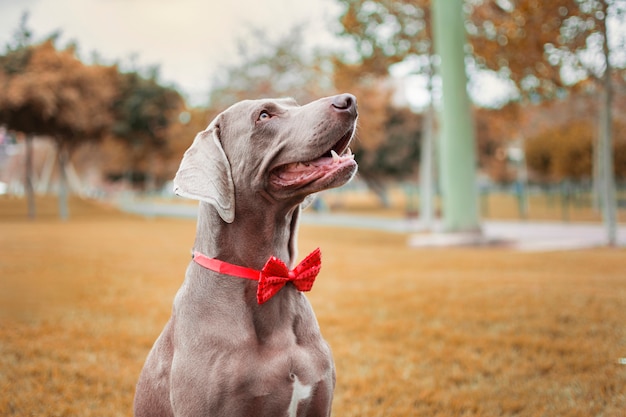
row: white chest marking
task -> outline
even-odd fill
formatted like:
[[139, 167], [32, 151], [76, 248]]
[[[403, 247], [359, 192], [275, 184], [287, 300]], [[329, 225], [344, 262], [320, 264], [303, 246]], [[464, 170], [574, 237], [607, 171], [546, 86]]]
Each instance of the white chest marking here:
[[296, 375], [293, 375], [294, 380], [291, 401], [288, 408], [288, 417], [296, 417], [297, 413], [298, 405], [300, 401], [308, 398], [311, 394], [311, 386], [305, 385], [301, 383]]

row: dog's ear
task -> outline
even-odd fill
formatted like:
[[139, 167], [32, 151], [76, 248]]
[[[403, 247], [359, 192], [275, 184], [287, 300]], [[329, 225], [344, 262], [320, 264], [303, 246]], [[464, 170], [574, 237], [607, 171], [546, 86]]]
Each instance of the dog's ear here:
[[222, 219], [228, 223], [232, 223], [235, 215], [235, 200], [234, 183], [232, 177], [230, 164], [222, 147], [219, 135], [219, 126], [213, 122], [207, 129], [196, 136], [191, 146], [185, 153], [174, 180], [174, 192], [180, 196], [207, 202], [215, 208]]

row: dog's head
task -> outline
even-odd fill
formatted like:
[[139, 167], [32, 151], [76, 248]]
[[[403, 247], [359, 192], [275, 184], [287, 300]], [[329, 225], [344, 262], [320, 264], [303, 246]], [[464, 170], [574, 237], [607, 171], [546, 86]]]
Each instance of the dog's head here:
[[223, 220], [230, 223], [235, 218], [235, 203], [237, 199], [245, 199], [249, 202], [257, 198], [289, 205], [296, 205], [302, 202], [307, 195], [343, 185], [354, 176], [358, 167], [348, 146], [356, 129], [357, 111], [356, 98], [348, 93], [317, 100], [301, 107], [292, 99], [245, 100], [232, 106], [216, 117], [205, 131], [199, 133], [191, 146], [186, 152], [174, 180], [175, 192], [179, 195], [207, 202], [214, 206]]

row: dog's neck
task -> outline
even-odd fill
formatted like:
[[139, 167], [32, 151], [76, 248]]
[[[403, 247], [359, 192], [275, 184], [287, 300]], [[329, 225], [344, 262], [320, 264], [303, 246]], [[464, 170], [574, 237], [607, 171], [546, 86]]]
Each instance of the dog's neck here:
[[291, 267], [295, 261], [297, 222], [300, 208], [298, 206], [285, 210], [272, 210], [262, 207], [238, 208], [234, 223], [226, 223], [219, 216], [213, 207], [206, 203], [201, 202], [199, 207], [197, 229], [194, 250], [199, 251], [209, 257], [218, 259], [225, 262], [254, 269], [261, 269], [271, 256], [276, 256]]

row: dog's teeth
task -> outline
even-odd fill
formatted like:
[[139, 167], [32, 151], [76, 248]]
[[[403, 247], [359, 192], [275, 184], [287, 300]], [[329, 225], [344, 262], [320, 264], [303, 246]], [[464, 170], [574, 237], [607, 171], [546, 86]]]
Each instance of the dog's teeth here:
[[339, 162], [340, 160], [340, 158], [338, 154], [333, 150], [331, 150], [331, 155], [334, 163], [335, 162]]
[[346, 152], [345, 153], [346, 156], [352, 156], [353, 154], [350, 148], [347, 148]]

